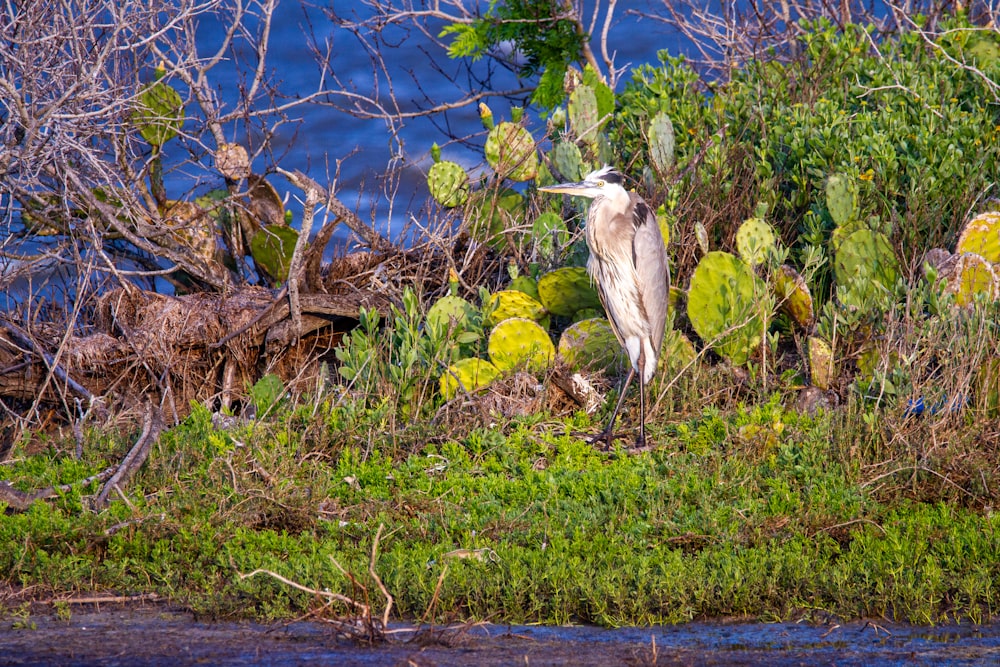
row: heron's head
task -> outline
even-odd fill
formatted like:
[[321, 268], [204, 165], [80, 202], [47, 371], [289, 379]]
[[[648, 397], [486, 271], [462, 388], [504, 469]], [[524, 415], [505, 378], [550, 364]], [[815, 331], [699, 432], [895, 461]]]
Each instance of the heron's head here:
[[540, 191], [593, 198], [605, 196], [610, 197], [619, 192], [624, 193], [624, 180], [621, 173], [611, 166], [605, 166], [588, 174], [582, 181], [539, 187]]

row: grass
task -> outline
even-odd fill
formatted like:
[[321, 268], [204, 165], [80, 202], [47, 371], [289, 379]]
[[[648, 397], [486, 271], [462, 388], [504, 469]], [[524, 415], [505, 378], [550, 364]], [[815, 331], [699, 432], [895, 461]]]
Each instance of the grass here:
[[[384, 525], [375, 568], [395, 600], [396, 617], [442, 621], [480, 619], [516, 623], [650, 624], [735, 616], [767, 620], [884, 617], [910, 622], [986, 621], [996, 613], [1000, 565], [1000, 518], [960, 495], [921, 502], [903, 485], [872, 484], [884, 447], [857, 441], [848, 408], [812, 418], [788, 411], [777, 394], [755, 405], [708, 409], [676, 421], [654, 423], [655, 451], [636, 455], [600, 452], [570, 433], [590, 423], [582, 414], [562, 420], [529, 417], [486, 428], [475, 425], [393, 457], [360, 443], [362, 413], [328, 399], [306, 400], [268, 420], [223, 433], [212, 428], [209, 413], [199, 407], [186, 422], [166, 433], [129, 492], [102, 514], [89, 513], [77, 490], [0, 521], [0, 568], [11, 600], [58, 598], [77, 591], [154, 592], [209, 617], [291, 618], [320, 606], [314, 597], [267, 577], [239, 578], [260, 567], [317, 590], [327, 589], [377, 604], [379, 596], [366, 572], [376, 529]], [[79, 463], [52, 443], [47, 452], [8, 463], [4, 475], [21, 483], [80, 479], [119, 456], [123, 443], [94, 435]]]

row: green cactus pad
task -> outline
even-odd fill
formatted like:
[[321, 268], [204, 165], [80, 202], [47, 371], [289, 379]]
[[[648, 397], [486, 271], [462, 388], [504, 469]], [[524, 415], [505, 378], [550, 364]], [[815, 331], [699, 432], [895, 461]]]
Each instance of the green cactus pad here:
[[286, 280], [292, 257], [298, 237], [298, 232], [290, 227], [274, 225], [266, 225], [256, 232], [250, 240], [251, 254], [257, 267], [262, 270], [276, 282], [282, 282]]
[[491, 314], [489, 319], [491, 324], [495, 324], [507, 319], [515, 317], [529, 319], [533, 321], [539, 321], [546, 317], [547, 311], [541, 303], [524, 292], [510, 289], [497, 292], [490, 297]]
[[837, 284], [847, 287], [847, 292], [842, 305], [853, 308], [879, 300], [893, 289], [898, 278], [898, 264], [893, 250], [887, 238], [882, 234], [866, 229], [859, 229], [842, 240], [835, 253], [834, 272]]
[[465, 329], [475, 310], [474, 306], [466, 300], [458, 296], [448, 295], [438, 299], [430, 308], [427, 313], [426, 319], [429, 325], [440, 331], [446, 331], [452, 328], [457, 331]]
[[615, 95], [611, 88], [603, 81], [600, 73], [588, 64], [583, 70], [581, 79], [583, 84], [590, 87], [594, 92], [597, 104], [598, 116], [606, 121], [614, 113], [615, 105]]
[[782, 265], [774, 275], [773, 282], [774, 293], [778, 300], [778, 306], [784, 312], [802, 329], [810, 330], [815, 322], [815, 310], [811, 293], [803, 277], [793, 268], [787, 265]]
[[991, 263], [1000, 263], [1000, 212], [991, 211], [976, 216], [966, 224], [960, 235], [956, 246], [955, 253], [975, 253]]
[[602, 317], [579, 320], [565, 329], [560, 339], [558, 349], [560, 357], [574, 370], [606, 370], [610, 371], [620, 369], [627, 362], [623, 350], [614, 333], [608, 320]]
[[179, 133], [185, 116], [183, 101], [178, 91], [161, 79], [144, 86], [137, 99], [137, 106], [132, 116], [132, 122], [139, 130], [141, 136], [151, 145], [159, 148]]
[[539, 300], [537, 285], [537, 281], [533, 278], [527, 275], [520, 275], [512, 280], [508, 288], [508, 289], [523, 292], [537, 301]]
[[835, 224], [840, 226], [858, 218], [858, 187], [854, 179], [842, 174], [833, 174], [828, 179], [825, 190], [827, 208]]
[[449, 366], [439, 379], [439, 385], [441, 393], [445, 400], [450, 400], [462, 392], [472, 392], [487, 385], [500, 376], [500, 371], [491, 362], [478, 358], [468, 358], [459, 361]]
[[584, 308], [601, 308], [600, 298], [585, 269], [581, 267], [563, 267], [545, 274], [538, 280], [538, 289], [541, 302], [547, 310], [557, 316], [570, 317], [577, 311]]
[[829, 344], [820, 338], [811, 336], [808, 341], [808, 347], [810, 378], [812, 385], [824, 391], [830, 390], [834, 377], [833, 353]]
[[580, 85], [574, 89], [570, 96], [567, 107], [571, 128], [578, 139], [596, 148], [598, 135], [603, 124], [600, 119], [596, 95], [594, 89], [586, 85]]
[[772, 226], [760, 218], [755, 217], [745, 220], [739, 227], [736, 234], [736, 247], [741, 258], [747, 263], [752, 266], [760, 265], [766, 259], [768, 250], [776, 246], [776, 237]]
[[540, 260], [555, 260], [560, 250], [569, 243], [570, 235], [565, 223], [560, 215], [550, 211], [541, 214], [532, 225], [532, 239]]
[[965, 252], [958, 256], [947, 282], [947, 289], [955, 294], [956, 303], [962, 306], [972, 305], [975, 301], [977, 296], [982, 295], [986, 299], [991, 301], [996, 299], [998, 295], [998, 275], [993, 265], [982, 257], [974, 253]]
[[523, 367], [533, 371], [540, 371], [550, 364], [555, 354], [555, 348], [546, 331], [536, 322], [528, 318], [514, 317], [502, 321], [493, 328], [488, 341], [488, 352], [494, 365], [502, 371]]
[[469, 177], [463, 168], [455, 162], [447, 161], [441, 161], [433, 163], [427, 175], [427, 183], [430, 193], [440, 205], [450, 208], [464, 204], [468, 198], [469, 188]]
[[661, 111], [654, 116], [650, 123], [648, 134], [650, 160], [660, 174], [665, 173], [673, 166], [675, 153], [675, 142], [674, 129], [669, 115], [665, 112]]
[[484, 151], [488, 164], [500, 175], [515, 181], [525, 181], [536, 177], [538, 166], [538, 157], [532, 136], [525, 128], [510, 122], [501, 122], [491, 129], [485, 142]]
[[574, 143], [570, 141], [561, 141], [556, 143], [549, 155], [550, 160], [555, 168], [559, 173], [563, 181], [568, 182], [572, 182], [579, 181], [583, 175], [583, 158], [579, 147]]
[[719, 251], [713, 251], [704, 256], [700, 261], [691, 278], [687, 299], [687, 313], [692, 326], [705, 343], [736, 365], [743, 365], [760, 345], [762, 334], [760, 295], [764, 293], [764, 285], [746, 263], [731, 254]]

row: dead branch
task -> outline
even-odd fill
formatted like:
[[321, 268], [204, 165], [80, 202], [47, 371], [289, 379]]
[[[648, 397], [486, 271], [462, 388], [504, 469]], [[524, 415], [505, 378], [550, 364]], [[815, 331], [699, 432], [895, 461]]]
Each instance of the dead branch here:
[[115, 474], [116, 467], [110, 467], [96, 474], [72, 484], [56, 485], [33, 491], [26, 492], [16, 489], [7, 480], [0, 481], [0, 502], [6, 502], [9, 510], [20, 512], [28, 510], [35, 501], [54, 498], [78, 488], [84, 488], [95, 482], [103, 482]]
[[102, 489], [94, 501], [93, 506], [97, 509], [104, 509], [107, 505], [110, 492], [124, 484], [142, 465], [148, 457], [153, 444], [158, 438], [163, 426], [162, 419], [159, 409], [151, 405], [147, 407], [143, 423], [142, 431], [135, 444]]
[[8, 320], [0, 320], [0, 324], [15, 340], [18, 344], [26, 346], [35, 354], [42, 358], [46, 365], [54, 375], [73, 391], [83, 398], [92, 403], [94, 399], [93, 394], [86, 388], [71, 378], [65, 370], [55, 362], [55, 358], [46, 352], [25, 332], [12, 322]]

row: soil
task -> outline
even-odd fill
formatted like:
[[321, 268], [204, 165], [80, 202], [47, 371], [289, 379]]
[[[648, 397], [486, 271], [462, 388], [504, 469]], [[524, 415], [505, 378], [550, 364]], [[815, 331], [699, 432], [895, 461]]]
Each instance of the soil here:
[[34, 615], [21, 620], [8, 616], [0, 622], [0, 665], [274, 665], [333, 664], [346, 666], [523, 665], [857, 665], [873, 666], [997, 664], [1000, 660], [1000, 625], [919, 627], [870, 621], [835, 625], [735, 623], [697, 623], [662, 627], [606, 629], [580, 626], [562, 627], [478, 625], [456, 629], [393, 627], [390, 640], [374, 646], [338, 638], [330, 625], [318, 622], [265, 625], [246, 622], [199, 622], [189, 612], [148, 607], [107, 610], [74, 610], [67, 621], [52, 615]]

